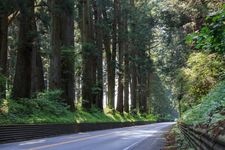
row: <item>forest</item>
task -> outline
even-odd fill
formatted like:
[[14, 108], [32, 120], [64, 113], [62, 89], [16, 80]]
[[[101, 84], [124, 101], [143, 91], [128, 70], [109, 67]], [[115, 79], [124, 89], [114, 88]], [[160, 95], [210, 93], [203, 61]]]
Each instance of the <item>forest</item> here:
[[173, 120], [178, 117], [183, 121], [190, 124], [213, 123], [225, 120], [225, 58], [225, 6], [223, 0], [0, 0], [0, 124], [33, 123], [51, 123], [133, 121], [143, 120], [148, 121]]

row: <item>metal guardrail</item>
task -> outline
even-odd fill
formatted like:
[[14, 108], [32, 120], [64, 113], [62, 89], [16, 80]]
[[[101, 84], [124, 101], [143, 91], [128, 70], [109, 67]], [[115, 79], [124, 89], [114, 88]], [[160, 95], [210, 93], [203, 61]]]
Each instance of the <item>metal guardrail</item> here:
[[225, 141], [223, 141], [217, 137], [213, 137], [213, 136], [206, 132], [201, 131], [193, 128], [193, 127], [183, 124], [179, 124], [179, 129], [180, 127], [181, 132], [184, 136], [189, 142], [189, 145], [194, 148], [198, 150], [225, 150]]
[[73, 133], [92, 131], [98, 130], [111, 129], [116, 128], [127, 127], [137, 125], [143, 125], [152, 123], [150, 122], [122, 122], [124, 123], [118, 122], [109, 122], [105, 123], [89, 123], [69, 124], [53, 124], [33, 125], [0, 125], [0, 141], [1, 145], [3, 143], [16, 142], [28, 140], [41, 138], [50, 137], [67, 134], [75, 134]]

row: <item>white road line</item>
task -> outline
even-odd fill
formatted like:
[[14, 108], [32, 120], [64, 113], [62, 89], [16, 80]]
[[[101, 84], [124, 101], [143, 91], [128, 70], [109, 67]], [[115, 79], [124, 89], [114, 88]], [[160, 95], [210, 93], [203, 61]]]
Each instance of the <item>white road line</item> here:
[[[134, 147], [142, 142], [148, 138], [149, 137], [145, 138], [137, 142], [136, 142], [129, 146], [123, 149], [124, 150], [128, 150]], [[164, 127], [165, 126], [161, 127], [163, 126], [160, 126], [152, 128], [156, 130], [154, 130], [153, 129], [153, 134], [158, 132], [160, 131], [156, 131], [159, 129], [163, 129]], [[155, 142], [157, 140], [154, 140], [154, 144]]]
[[129, 146], [123, 149], [124, 150], [128, 150], [133, 147], [134, 147], [146, 139], [146, 138], [141, 140], [137, 142], [136, 142]]
[[18, 145], [22, 146], [25, 145], [29, 145], [41, 143], [45, 142], [47, 140], [35, 140], [37, 141], [32, 141], [24, 142]]
[[36, 147], [30, 148], [27, 150], [37, 150], [46, 149], [54, 147], [63, 145], [68, 144], [74, 143], [82, 141], [89, 140], [91, 139], [105, 136], [111, 135], [114, 133], [106, 133], [108, 134], [103, 134], [99, 135], [86, 137], [78, 139], [67, 141], [59, 142], [54, 144], [53, 142], [53, 144], [49, 144]]

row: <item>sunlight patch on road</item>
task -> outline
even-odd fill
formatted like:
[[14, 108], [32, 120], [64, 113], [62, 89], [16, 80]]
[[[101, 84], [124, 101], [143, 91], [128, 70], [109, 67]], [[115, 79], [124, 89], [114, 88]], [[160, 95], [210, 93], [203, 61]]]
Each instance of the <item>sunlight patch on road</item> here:
[[22, 146], [25, 145], [29, 145], [41, 143], [45, 142], [47, 140], [34, 140], [36, 141], [32, 141], [24, 142], [18, 145]]

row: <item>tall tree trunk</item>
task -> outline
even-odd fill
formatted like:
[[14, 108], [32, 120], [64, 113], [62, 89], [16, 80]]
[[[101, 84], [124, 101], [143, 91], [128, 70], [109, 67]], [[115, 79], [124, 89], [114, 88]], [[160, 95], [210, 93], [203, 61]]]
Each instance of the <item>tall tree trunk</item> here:
[[62, 11], [58, 10], [60, 8], [58, 2], [58, 0], [49, 0], [52, 12], [51, 10], [51, 46], [50, 63], [49, 82], [49, 88], [52, 89], [61, 89], [62, 85], [61, 80], [61, 46], [62, 44], [60, 40], [60, 34], [61, 22], [60, 18], [61, 12]]
[[[136, 87], [137, 85], [136, 93], [137, 91], [136, 96], [136, 109], [137, 113], [140, 113], [140, 108], [141, 104], [140, 104], [142, 96], [141, 93], [141, 79], [140, 70], [140, 66], [138, 63], [137, 68], [137, 78], [136, 76], [137, 80], [137, 83]], [[138, 55], [137, 57], [139, 57]]]
[[[114, 12], [112, 30], [112, 48], [111, 50], [110, 33], [108, 30], [104, 30], [104, 46], [106, 54], [107, 68], [107, 75], [108, 91], [107, 95], [108, 99], [108, 106], [110, 109], [114, 109], [115, 105], [115, 70], [116, 62], [115, 64], [116, 59], [117, 41], [117, 11], [118, 11], [115, 2], [114, 5]], [[106, 9], [104, 5], [103, 10], [103, 16], [104, 22], [108, 22], [109, 20], [107, 16]]]
[[[53, 89], [61, 89], [63, 93], [62, 92], [62, 97], [63, 101], [69, 105], [71, 111], [75, 111], [75, 106], [74, 102], [75, 98], [75, 81], [74, 72], [75, 74], [74, 67], [74, 2], [69, 0], [51, 0], [52, 12], [51, 16], [52, 18], [52, 24], [51, 22], [52, 30], [51, 38], [52, 50], [52, 54], [50, 64], [50, 88]], [[66, 7], [67, 9], [63, 8]]]
[[143, 73], [141, 76], [141, 80], [140, 78], [141, 82], [140, 80], [141, 84], [139, 85], [141, 85], [140, 90], [140, 113], [147, 113], [147, 87], [146, 85], [147, 81], [147, 77], [146, 73]]
[[90, 23], [89, 28], [88, 38], [90, 42], [89, 52], [91, 51], [90, 59], [92, 63], [89, 63], [89, 64], [91, 68], [90, 72], [91, 74], [91, 89], [92, 95], [91, 102], [91, 106], [97, 106], [98, 95], [100, 91], [98, 85], [97, 73], [98, 65], [98, 55], [99, 55], [97, 43], [95, 32], [96, 31], [94, 19], [94, 11], [93, 13], [94, 5], [94, 1], [89, 1], [88, 10], [89, 17], [88, 19]]
[[81, 75], [77, 74], [79, 75], [76, 75], [76, 82], [75, 86], [76, 84], [76, 90], [75, 88], [76, 93], [76, 97], [77, 103], [80, 103], [81, 105]]
[[123, 70], [124, 47], [123, 35], [124, 29], [123, 31], [124, 27], [124, 24], [123, 26], [121, 15], [122, 15], [121, 6], [121, 2], [119, 0], [115, 0], [116, 5], [117, 3], [118, 11], [118, 27], [119, 31], [118, 40], [118, 63], [119, 73], [118, 84], [118, 88], [117, 105], [117, 109], [115, 109], [121, 113], [123, 113], [123, 103], [124, 93], [123, 76], [124, 78], [123, 74]]
[[96, 85], [98, 90], [97, 89], [96, 101], [96, 105], [99, 109], [103, 110], [103, 63], [102, 65], [103, 57], [103, 33], [101, 29], [102, 19], [102, 11], [101, 4], [100, 6], [101, 1], [97, 2], [98, 1], [94, 1], [93, 4], [94, 13], [95, 21], [94, 30], [95, 28], [95, 40], [97, 52], [96, 51], [97, 57], [97, 81]]
[[81, 0], [80, 3], [80, 7], [81, 7], [80, 11], [81, 15], [79, 16], [82, 16], [80, 28], [81, 28], [82, 45], [82, 49], [83, 69], [83, 76], [82, 82], [83, 80], [82, 89], [82, 99], [83, 99], [82, 103], [82, 107], [86, 109], [90, 109], [94, 100], [95, 100], [95, 96], [96, 96], [93, 91], [95, 84], [96, 79], [93, 79], [93, 75], [94, 69], [93, 64], [95, 64], [93, 56], [93, 44], [91, 32], [92, 25], [90, 19], [92, 18], [90, 14], [90, 4], [88, 0]]
[[135, 62], [132, 62], [131, 77], [131, 109], [132, 113], [137, 113], [137, 71]]
[[130, 78], [129, 74], [130, 76], [129, 67], [129, 62], [127, 54], [125, 57], [125, 75], [124, 90], [124, 111], [128, 113], [129, 113], [129, 84]]
[[4, 14], [1, 14], [0, 17], [0, 99], [6, 97], [6, 85], [7, 69], [7, 58], [8, 42], [8, 15]]
[[112, 41], [115, 41], [115, 43], [113, 42], [114, 44], [112, 45], [114, 45], [112, 49], [111, 57], [111, 61], [109, 62], [108, 63], [108, 71], [109, 69], [108, 76], [108, 94], [109, 108], [113, 109], [114, 111], [115, 107], [115, 86], [116, 82], [115, 80], [116, 72], [115, 74], [116, 62], [116, 44], [117, 46], [115, 39]]
[[115, 97], [115, 65], [113, 61], [112, 54], [110, 46], [110, 40], [109, 35], [106, 34], [109, 34], [105, 32], [104, 35], [104, 46], [106, 54], [107, 70], [107, 84], [108, 82], [107, 88], [108, 92], [107, 94], [108, 102], [108, 106], [110, 109], [114, 109], [115, 105], [114, 101]]
[[19, 44], [17, 54], [16, 72], [15, 75], [13, 87], [12, 96], [14, 99], [23, 98], [29, 98], [31, 95], [30, 88], [31, 90], [31, 79], [32, 67], [31, 62], [32, 58], [33, 44], [35, 36], [35, 31], [33, 26], [34, 18], [34, 1], [30, 0], [23, 0], [25, 1], [19, 3], [20, 10], [19, 25]]
[[70, 108], [73, 112], [75, 109], [74, 101], [75, 99], [75, 78], [74, 61], [75, 63], [74, 56], [74, 13], [73, 8], [74, 10], [74, 4], [72, 1], [68, 0], [70, 2], [67, 2], [67, 3], [72, 6], [67, 6], [67, 8], [70, 8], [68, 13], [65, 9], [62, 15], [62, 28], [61, 26], [62, 34], [61, 32], [62, 38], [62, 47], [65, 52], [63, 52], [63, 54], [61, 62], [62, 68], [61, 72], [62, 76], [62, 87], [64, 92], [63, 93], [63, 97], [66, 102], [70, 107]]
[[[135, 40], [133, 36], [131, 36], [130, 39], [130, 52], [131, 50], [130, 54], [132, 55], [132, 59], [133, 61], [131, 63], [131, 112], [133, 113], [137, 113], [137, 66], [136, 62], [137, 56], [136, 47], [134, 46], [134, 42]], [[131, 16], [130, 20], [131, 24], [131, 32], [135, 32], [135, 22], [132, 16]], [[130, 2], [131, 10], [134, 11], [135, 5], [134, 0], [130, 0]]]
[[[45, 89], [44, 78], [43, 66], [40, 52], [39, 41], [38, 36], [36, 35], [33, 43], [34, 43], [32, 51], [32, 63], [31, 82], [31, 94], [35, 94], [44, 90]], [[37, 34], [37, 29], [36, 22], [33, 22], [33, 26], [36, 34]]]
[[152, 89], [151, 84], [152, 86], [153, 75], [152, 70], [148, 72], [147, 83], [148, 96], [148, 100], [147, 103], [148, 101], [147, 110], [148, 114], [151, 114], [152, 112]]
[[129, 69], [130, 65], [129, 60], [129, 56], [130, 52], [128, 46], [128, 29], [127, 18], [128, 20], [127, 15], [127, 11], [125, 8], [124, 20], [123, 18], [124, 24], [124, 33], [125, 31], [124, 37], [125, 35], [124, 40], [124, 45], [125, 43], [124, 48], [125, 52], [124, 53], [125, 57], [124, 55], [124, 66], [125, 64], [124, 71], [124, 111], [128, 113], [129, 113], [129, 88], [130, 74]]

